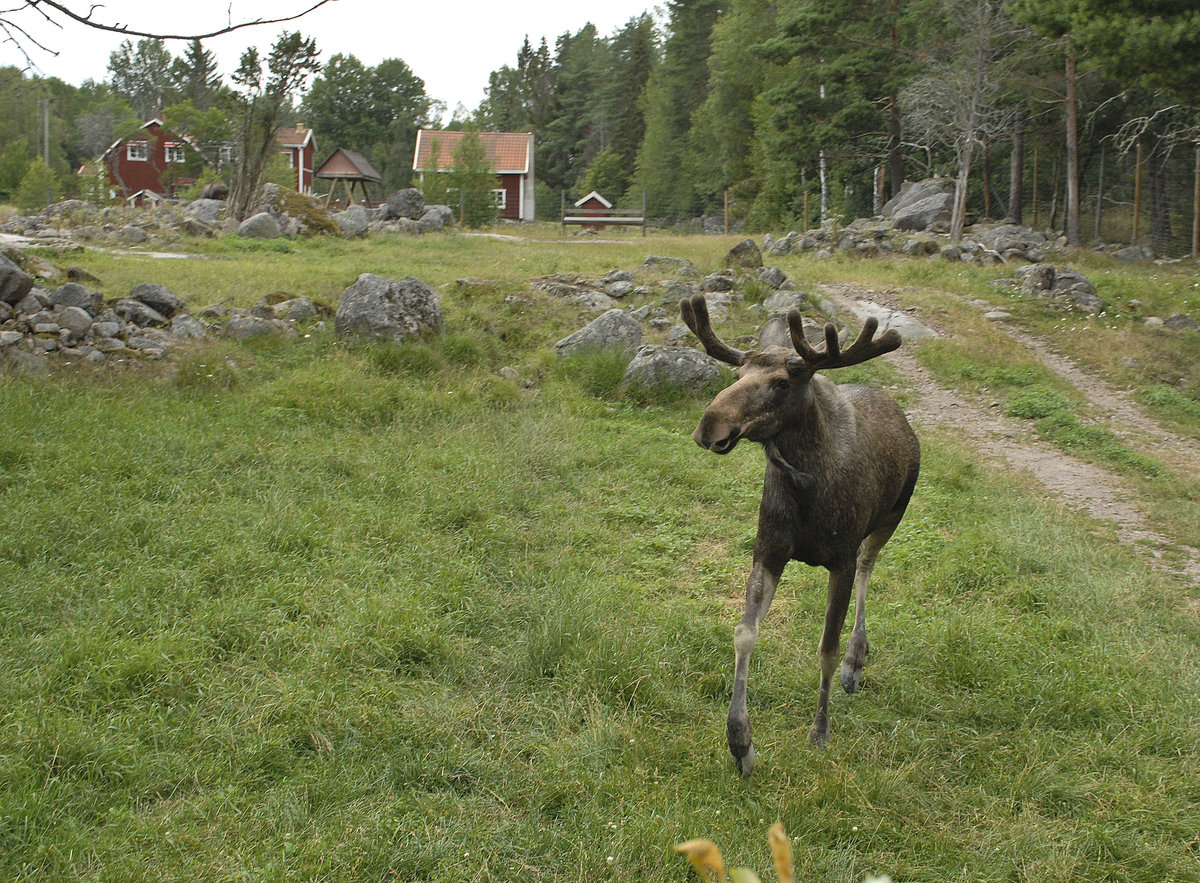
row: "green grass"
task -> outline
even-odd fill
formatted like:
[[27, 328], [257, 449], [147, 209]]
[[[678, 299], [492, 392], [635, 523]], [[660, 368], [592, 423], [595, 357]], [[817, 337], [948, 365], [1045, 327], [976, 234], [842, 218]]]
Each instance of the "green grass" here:
[[[736, 777], [723, 742], [739, 596], [753, 545], [763, 455], [750, 444], [716, 459], [689, 439], [705, 401], [625, 397], [607, 360], [559, 361], [551, 345], [580, 315], [556, 303], [504, 304], [528, 266], [601, 273], [671, 249], [670, 243], [548, 245], [445, 239], [438, 243], [351, 243], [160, 264], [86, 253], [78, 259], [117, 288], [153, 270], [187, 279], [192, 299], [209, 301], [204, 272], [251, 304], [270, 275], [308, 296], [363, 271], [412, 273], [442, 288], [449, 334], [429, 347], [347, 345], [320, 331], [288, 342], [214, 343], [138, 373], [71, 368], [39, 382], [0, 373], [0, 878], [18, 880], [687, 880], [692, 871], [670, 845], [700, 835], [718, 842], [730, 863], [769, 868], [765, 828], [778, 817], [788, 827], [801, 879], [1134, 880], [1196, 880], [1200, 744], [1200, 630], [1193, 587], [1169, 579], [1019, 479], [989, 471], [950, 433], [924, 432], [923, 476], [907, 518], [879, 561], [870, 609], [872, 653], [860, 695], [833, 699], [833, 745], [821, 752], [805, 744], [814, 709], [824, 573], [792, 564], [754, 654], [750, 693], [760, 759], [751, 781]], [[729, 245], [688, 239], [673, 251], [711, 269]], [[1010, 365], [1013, 397], [1050, 385]], [[863, 365], [851, 379], [902, 384], [886, 366]], [[498, 279], [493, 287], [447, 285], [466, 275]], [[985, 364], [975, 383], [998, 385], [1001, 366]], [[530, 385], [495, 375], [511, 364]], [[751, 326], [737, 314], [730, 335]]]

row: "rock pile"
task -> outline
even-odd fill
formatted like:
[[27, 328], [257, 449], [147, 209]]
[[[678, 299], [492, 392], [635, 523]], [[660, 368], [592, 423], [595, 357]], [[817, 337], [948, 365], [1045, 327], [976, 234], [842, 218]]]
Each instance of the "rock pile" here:
[[[115, 358], [160, 359], [178, 346], [212, 336], [245, 339], [266, 334], [294, 334], [298, 325], [318, 319], [321, 309], [305, 298], [266, 300], [249, 310], [213, 305], [193, 315], [185, 300], [159, 283], [146, 283], [135, 286], [126, 296], [108, 300], [85, 284], [98, 281], [77, 270], [49, 272], [35, 261], [31, 268], [43, 270], [40, 277], [27, 272], [10, 254], [0, 256], [0, 358], [37, 373], [47, 369], [47, 356], [101, 364]], [[44, 287], [46, 275], [78, 279]]]

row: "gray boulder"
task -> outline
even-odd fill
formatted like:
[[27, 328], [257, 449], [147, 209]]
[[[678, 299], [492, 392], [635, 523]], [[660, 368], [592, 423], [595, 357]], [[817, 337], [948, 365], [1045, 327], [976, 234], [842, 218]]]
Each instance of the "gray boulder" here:
[[26, 273], [14, 262], [0, 253], [0, 301], [11, 305], [16, 304], [28, 295], [34, 284], [33, 277]]
[[646, 270], [671, 272], [685, 276], [694, 276], [699, 274], [697, 269], [691, 261], [679, 258], [651, 255], [644, 259], [642, 266]]
[[121, 241], [131, 245], [144, 243], [148, 240], [149, 235], [145, 229], [140, 226], [134, 225], [126, 225], [119, 231], [118, 236]]
[[1179, 330], [1196, 331], [1200, 331], [1200, 324], [1188, 314], [1182, 313], [1176, 313], [1164, 320], [1164, 324], [1169, 327]]
[[167, 317], [138, 300], [127, 298], [117, 301], [113, 308], [121, 318], [138, 326], [160, 326], [167, 325], [169, 321]]
[[646, 345], [640, 347], [626, 369], [621, 382], [621, 388], [636, 387], [651, 389], [682, 389], [696, 393], [702, 392], [712, 384], [722, 380], [722, 372], [717, 362], [706, 354], [690, 347], [679, 347], [656, 345]]
[[950, 178], [934, 178], [915, 183], [905, 182], [899, 195], [883, 206], [883, 215], [892, 219], [894, 230], [947, 232], [949, 228], [955, 183]]
[[561, 356], [569, 356], [585, 350], [616, 350], [628, 353], [634, 353], [642, 344], [642, 329], [637, 320], [621, 309], [609, 309], [583, 328], [556, 343], [556, 353]]
[[417, 223], [417, 231], [421, 233], [440, 231], [454, 224], [454, 211], [447, 205], [431, 205], [426, 207]]
[[297, 323], [309, 321], [317, 316], [318, 311], [314, 303], [305, 297], [298, 297], [273, 305], [272, 310], [274, 315], [278, 318]]
[[282, 235], [282, 230], [278, 221], [272, 214], [264, 211], [251, 216], [242, 222], [237, 229], [237, 235], [246, 238], [277, 239]]
[[415, 220], [419, 220], [424, 213], [426, 207], [424, 198], [420, 190], [413, 188], [408, 188], [394, 193], [389, 197], [385, 206], [385, 218], [390, 219], [398, 219], [403, 218]]
[[1128, 262], [1153, 259], [1153, 252], [1149, 247], [1131, 245], [1114, 252], [1113, 257], [1117, 260], [1123, 262]]
[[65, 307], [75, 307], [85, 310], [94, 316], [100, 311], [102, 304], [102, 295], [98, 292], [90, 291], [80, 283], [70, 282], [65, 284], [50, 294], [50, 304]]
[[768, 316], [785, 316], [793, 308], [803, 310], [805, 302], [805, 296], [802, 292], [790, 290], [788, 291], [776, 291], [765, 299], [763, 306]]
[[367, 210], [362, 205], [352, 204], [346, 210], [337, 213], [333, 216], [340, 228], [343, 236], [347, 238], [354, 238], [366, 235], [370, 221]]
[[444, 325], [438, 293], [416, 278], [391, 279], [367, 273], [359, 276], [356, 282], [341, 293], [335, 316], [335, 330], [337, 334], [364, 337], [368, 339], [402, 341], [412, 338], [422, 338], [442, 333]]
[[177, 313], [186, 312], [187, 308], [185, 303], [165, 286], [155, 283], [143, 283], [134, 287], [130, 292], [129, 297], [145, 304], [169, 319]]
[[59, 311], [57, 318], [58, 324], [69, 331], [73, 337], [80, 338], [90, 329], [93, 323], [93, 316], [87, 311], [77, 306], [68, 306]]
[[233, 315], [226, 321], [222, 332], [225, 337], [236, 340], [246, 340], [276, 333], [280, 330], [271, 320], [251, 315]]
[[173, 317], [171, 321], [171, 336], [177, 340], [184, 340], [203, 339], [206, 335], [206, 328], [204, 324], [190, 315], [182, 314]]
[[732, 268], [738, 268], [755, 269], [763, 266], [762, 252], [752, 239], [746, 238], [732, 247], [725, 257], [724, 266]]
[[223, 201], [213, 198], [202, 198], [191, 203], [186, 210], [186, 217], [200, 222], [207, 225], [216, 225], [224, 205]]

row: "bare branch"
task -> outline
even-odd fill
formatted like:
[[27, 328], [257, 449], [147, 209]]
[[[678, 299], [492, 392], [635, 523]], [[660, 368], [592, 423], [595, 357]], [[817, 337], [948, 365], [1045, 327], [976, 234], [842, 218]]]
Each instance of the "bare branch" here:
[[335, 0], [317, 0], [312, 5], [300, 12], [289, 16], [272, 19], [261, 18], [233, 24], [231, 6], [227, 25], [211, 32], [198, 34], [167, 34], [136, 30], [127, 25], [119, 24], [107, 24], [92, 18], [96, 11], [103, 8], [102, 4], [93, 4], [85, 15], [75, 12], [64, 3], [57, 0], [25, 0], [24, 6], [4, 12], [9, 13], [27, 9], [36, 9], [44, 18], [54, 21], [41, 7], [48, 7], [71, 20], [91, 28], [125, 36], [169, 40], [205, 40], [249, 27], [284, 23], [296, 20]]

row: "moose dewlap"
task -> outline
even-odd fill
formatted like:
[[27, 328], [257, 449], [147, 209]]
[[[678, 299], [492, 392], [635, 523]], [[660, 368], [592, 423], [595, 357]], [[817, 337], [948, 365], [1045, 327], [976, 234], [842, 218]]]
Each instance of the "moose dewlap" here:
[[750, 775], [755, 758], [746, 699], [749, 659], [785, 565], [793, 560], [828, 569], [829, 579], [824, 628], [818, 649], [821, 676], [817, 712], [809, 737], [820, 747], [829, 741], [829, 691], [840, 653], [840, 641], [852, 591], [855, 597], [855, 618], [849, 644], [841, 663], [841, 682], [847, 693], [857, 690], [868, 649], [865, 618], [866, 589], [878, 554], [900, 523], [918, 478], [920, 445], [902, 410], [890, 396], [873, 388], [835, 384], [815, 372], [857, 364], [899, 348], [901, 337], [891, 330], [876, 339], [877, 319], [868, 319], [854, 344], [842, 352], [833, 324], [825, 326], [825, 350], [819, 353], [805, 339], [799, 310], [789, 311], [786, 335], [777, 319], [763, 328], [757, 352], [744, 352], [728, 346], [715, 335], [703, 295], [680, 301], [683, 318], [711, 357], [737, 367], [738, 380], [714, 397], [692, 436], [699, 445], [720, 455], [730, 452], [742, 439], [760, 443], [766, 454], [766, 470], [751, 572], [747, 580], [745, 611], [734, 632], [735, 662], [733, 694], [727, 722], [728, 745], [742, 775]]

